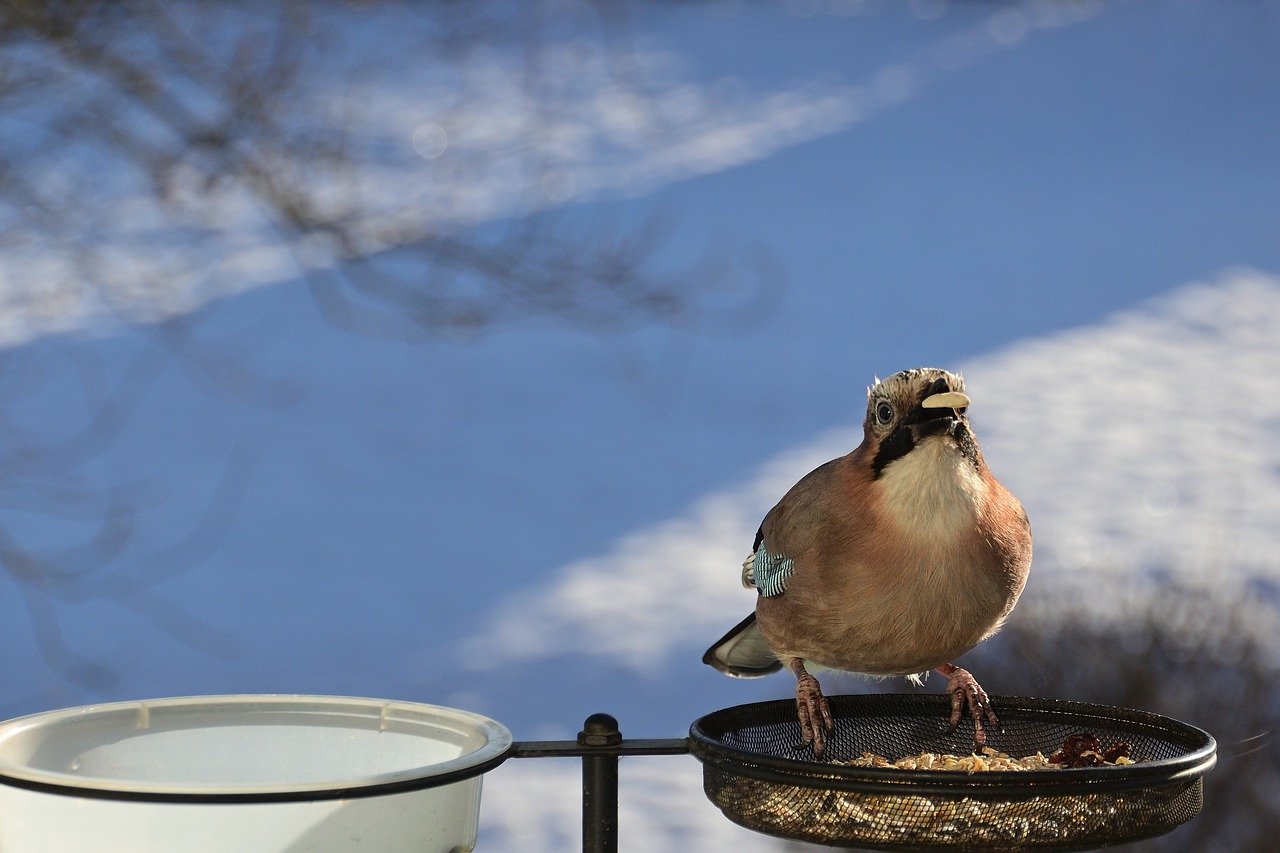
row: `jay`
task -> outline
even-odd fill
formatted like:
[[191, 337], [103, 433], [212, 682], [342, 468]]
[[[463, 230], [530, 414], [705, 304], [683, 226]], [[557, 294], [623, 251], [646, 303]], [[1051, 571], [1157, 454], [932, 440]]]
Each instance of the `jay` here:
[[953, 730], [966, 709], [973, 719], [975, 743], [986, 743], [986, 727], [999, 725], [986, 693], [969, 672], [951, 662], [997, 631], [1014, 606], [1027, 580], [1032, 554], [1031, 528], [1021, 503], [990, 473], [966, 414], [969, 401], [961, 376], [934, 367], [899, 371], [869, 388], [863, 441], [853, 452], [817, 467], [790, 489], [765, 517], [743, 569], [743, 585], [758, 591], [755, 611], [705, 652], [704, 662], [731, 676], [755, 678], [788, 667], [796, 677], [796, 699], [803, 740], [821, 757], [833, 723], [827, 701], [811, 669], [819, 667], [883, 677], [906, 675], [918, 680], [933, 669], [948, 679]]

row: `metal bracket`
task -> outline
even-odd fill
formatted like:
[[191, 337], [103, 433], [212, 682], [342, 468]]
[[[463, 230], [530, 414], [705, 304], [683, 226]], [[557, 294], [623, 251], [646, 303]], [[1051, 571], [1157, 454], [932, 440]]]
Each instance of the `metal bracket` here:
[[582, 788], [582, 848], [585, 853], [616, 853], [618, 846], [618, 761], [621, 756], [683, 755], [690, 753], [688, 739], [623, 739], [616, 719], [609, 714], [597, 713], [587, 718], [575, 741], [517, 741], [510, 755], [514, 758], [581, 757], [583, 765]]

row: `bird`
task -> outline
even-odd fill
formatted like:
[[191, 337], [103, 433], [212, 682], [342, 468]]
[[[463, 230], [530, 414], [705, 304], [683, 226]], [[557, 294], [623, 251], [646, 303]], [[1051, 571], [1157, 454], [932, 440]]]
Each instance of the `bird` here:
[[962, 375], [938, 368], [918, 368], [899, 371], [869, 386], [862, 441], [852, 452], [821, 465], [798, 481], [764, 517], [742, 571], [742, 584], [757, 591], [755, 610], [707, 650], [702, 662], [734, 677], [759, 677], [787, 667], [796, 677], [796, 704], [803, 742], [820, 758], [834, 726], [829, 704], [813, 671], [836, 670], [878, 677], [907, 676], [918, 684], [933, 670], [946, 678], [951, 707], [948, 722], [953, 732], [965, 712], [974, 720], [974, 743], [981, 747], [999, 722], [988, 695], [969, 671], [952, 662], [998, 631], [1024, 589], [1032, 559], [1031, 527], [1023, 505], [989, 470], [968, 417], [970, 401]]

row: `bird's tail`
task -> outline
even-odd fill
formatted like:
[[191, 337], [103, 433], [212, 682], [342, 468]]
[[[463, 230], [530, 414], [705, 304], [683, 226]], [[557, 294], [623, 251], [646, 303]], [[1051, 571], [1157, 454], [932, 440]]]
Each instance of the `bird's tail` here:
[[752, 613], [709, 648], [702, 658], [703, 662], [730, 676], [748, 678], [764, 676], [781, 669], [782, 664], [770, 649], [756, 621], [756, 615]]

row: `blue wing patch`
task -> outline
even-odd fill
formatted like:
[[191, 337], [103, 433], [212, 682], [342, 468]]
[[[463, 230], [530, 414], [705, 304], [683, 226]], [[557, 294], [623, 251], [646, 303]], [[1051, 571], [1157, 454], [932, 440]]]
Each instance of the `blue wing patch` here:
[[760, 594], [767, 597], [780, 595], [786, 591], [786, 584], [794, 569], [794, 562], [792, 558], [770, 553], [765, 547], [761, 546], [754, 555], [753, 572], [755, 587]]

